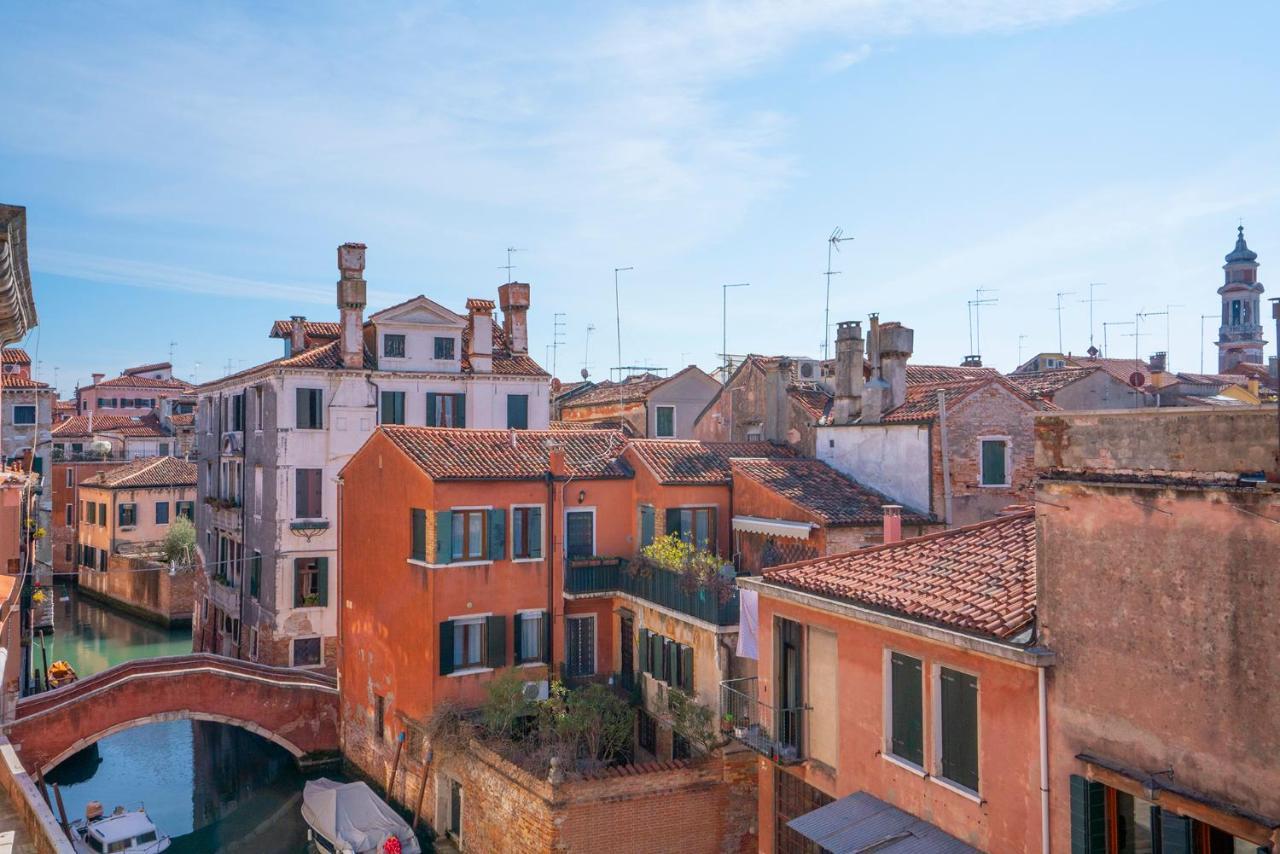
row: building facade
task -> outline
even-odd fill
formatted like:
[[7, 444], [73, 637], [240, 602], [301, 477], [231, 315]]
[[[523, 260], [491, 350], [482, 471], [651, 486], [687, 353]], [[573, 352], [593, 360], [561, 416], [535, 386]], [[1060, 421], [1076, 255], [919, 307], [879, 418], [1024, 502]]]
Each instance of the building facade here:
[[36, 531], [45, 532], [35, 538], [34, 560], [38, 568], [48, 570], [52, 564], [52, 545], [48, 534], [52, 525], [52, 495], [47, 486], [47, 478], [52, 466], [51, 437], [52, 411], [57, 392], [46, 384], [30, 378], [28, 361], [26, 371], [0, 372], [0, 398], [2, 402], [0, 418], [0, 450], [6, 467], [18, 465], [35, 476], [37, 484], [34, 503], [35, 515], [33, 521]]
[[1217, 344], [1219, 352], [1219, 373], [1228, 373], [1242, 363], [1264, 365], [1263, 350], [1266, 342], [1263, 338], [1263, 317], [1260, 301], [1264, 288], [1257, 278], [1257, 253], [1248, 248], [1240, 225], [1234, 249], [1225, 256], [1224, 273], [1225, 283], [1217, 290], [1222, 300], [1222, 315]]
[[77, 388], [75, 394], [78, 416], [94, 412], [124, 416], [142, 416], [155, 412], [164, 400], [172, 397], [190, 395], [193, 386], [172, 376], [172, 364], [164, 362], [128, 368], [117, 377], [108, 380], [103, 373], [94, 374], [92, 385]]
[[694, 437], [696, 418], [719, 389], [719, 383], [693, 364], [669, 377], [663, 377], [648, 373], [631, 376], [620, 382], [606, 381], [594, 384], [586, 384], [566, 392], [562, 389], [555, 402], [556, 419], [569, 423], [605, 423], [618, 426], [625, 425], [632, 436], [668, 439], [688, 439]]

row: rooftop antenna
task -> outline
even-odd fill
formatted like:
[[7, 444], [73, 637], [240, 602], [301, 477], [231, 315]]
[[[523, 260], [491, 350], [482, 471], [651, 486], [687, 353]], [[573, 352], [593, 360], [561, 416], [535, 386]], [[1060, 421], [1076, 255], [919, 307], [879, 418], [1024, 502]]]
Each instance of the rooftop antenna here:
[[1029, 336], [1025, 334], [1019, 334], [1018, 339], [1018, 364], [1020, 367], [1023, 363], [1023, 343]]
[[1218, 318], [1219, 314], [1204, 314], [1200, 316], [1200, 341], [1201, 345], [1200, 352], [1200, 373], [1204, 374], [1205, 342], [1204, 320], [1211, 318]]
[[194, 364], [194, 368], [192, 376], [193, 383], [198, 384], [198, 372], [201, 364], [198, 360]]
[[977, 362], [981, 362], [980, 337], [980, 307], [984, 305], [993, 305], [998, 304], [998, 298], [984, 298], [983, 293], [996, 293], [998, 289], [991, 289], [980, 287], [975, 290], [975, 299], [968, 301], [970, 328], [970, 355], [966, 362], [974, 358]]
[[1057, 301], [1056, 310], [1058, 317], [1058, 334], [1059, 354], [1064, 354], [1063, 343], [1062, 318], [1062, 312], [1063, 308], [1062, 301], [1062, 296], [1075, 295], [1075, 291], [1069, 291], [1065, 292], [1057, 292]]
[[233, 373], [233, 359], [229, 357], [226, 364], [226, 375], [229, 376]]
[[836, 227], [827, 240], [828, 249], [827, 256], [827, 269], [825, 274], [826, 282], [826, 296], [824, 312], [824, 331], [822, 339], [822, 352], [824, 361], [829, 358], [829, 335], [830, 331], [829, 310], [831, 287], [831, 277], [841, 272], [832, 270], [832, 251], [839, 252], [841, 242], [852, 241], [854, 237], [844, 237], [842, 227]]
[[1104, 358], [1108, 357], [1109, 353], [1107, 342], [1108, 338], [1107, 333], [1108, 328], [1114, 326], [1130, 326], [1134, 325], [1134, 321], [1124, 321], [1122, 322], [1105, 322], [1102, 324], [1104, 329], [1104, 339], [1103, 356]]
[[1166, 369], [1172, 368], [1171, 351], [1171, 326], [1172, 308], [1179, 307], [1185, 307], [1181, 304], [1166, 304], [1165, 314], [1166, 316]]
[[617, 366], [622, 366], [620, 311], [619, 273], [625, 271], [633, 271], [633, 266], [622, 267], [614, 268], [615, 280], [615, 305], [617, 348]]
[[1089, 304], [1089, 324], [1090, 332], [1089, 341], [1091, 349], [1094, 345], [1094, 303], [1100, 301], [1106, 301], [1105, 298], [1101, 299], [1097, 299], [1094, 295], [1094, 288], [1105, 286], [1105, 283], [1089, 283], [1089, 297], [1079, 302]]
[[724, 361], [724, 367], [722, 376], [723, 384], [727, 384], [728, 378], [730, 361], [727, 349], [727, 293], [729, 288], [741, 288], [750, 286], [750, 283], [722, 284], [722, 346]]
[[169, 341], [169, 361], [172, 366], [174, 357], [176, 345], [179, 343], [175, 341]]
[[553, 340], [551, 346], [552, 376], [557, 376], [558, 350], [559, 345], [564, 342], [565, 330], [566, 323], [563, 319], [567, 314], [563, 312], [557, 312], [553, 314]]
[[509, 247], [505, 250], [507, 257], [507, 263], [498, 267], [498, 269], [505, 269], [507, 272], [507, 282], [512, 282], [513, 280], [511, 272], [516, 267], [512, 262], [512, 255], [513, 253], [526, 250], [513, 247]]
[[589, 360], [589, 347], [591, 334], [596, 330], [594, 324], [588, 324], [585, 333], [584, 359], [582, 368], [584, 380], [591, 366]]
[[1133, 333], [1135, 340], [1135, 361], [1141, 361], [1139, 347], [1139, 339], [1144, 333], [1140, 333], [1140, 324], [1137, 323], [1138, 320], [1156, 316], [1168, 316], [1168, 310], [1157, 312], [1138, 312], [1135, 316], [1135, 332]]

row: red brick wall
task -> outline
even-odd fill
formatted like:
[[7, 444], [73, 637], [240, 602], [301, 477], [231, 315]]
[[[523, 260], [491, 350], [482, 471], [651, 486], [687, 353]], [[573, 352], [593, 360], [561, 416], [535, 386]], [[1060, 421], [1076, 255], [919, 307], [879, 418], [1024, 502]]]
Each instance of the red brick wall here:
[[[994, 383], [975, 391], [953, 406], [947, 403], [947, 447], [949, 455], [952, 502], [952, 525], [965, 525], [991, 518], [1008, 504], [1028, 502], [1032, 497], [1035, 474], [1034, 457], [1034, 407], [998, 384]], [[980, 485], [980, 441], [982, 437], [1008, 437], [1010, 441], [1008, 460], [1009, 487], [985, 487]], [[939, 427], [935, 423], [932, 434], [935, 513], [941, 518], [944, 511], [944, 487]]]

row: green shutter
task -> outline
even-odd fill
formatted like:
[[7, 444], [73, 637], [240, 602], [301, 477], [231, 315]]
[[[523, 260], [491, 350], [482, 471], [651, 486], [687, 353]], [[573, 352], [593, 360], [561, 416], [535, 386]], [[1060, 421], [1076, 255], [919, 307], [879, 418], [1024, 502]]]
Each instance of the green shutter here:
[[641, 505], [640, 510], [640, 543], [641, 549], [652, 544], [655, 538], [655, 511], [653, 506], [649, 505]]
[[976, 677], [946, 668], [940, 668], [941, 692], [942, 776], [977, 793], [979, 781], [978, 756], [978, 686]]
[[506, 649], [506, 619], [502, 616], [491, 616], [486, 618], [486, 642], [487, 646], [486, 665], [492, 668], [501, 668], [507, 666]]
[[426, 561], [426, 511], [418, 508], [411, 508], [411, 558], [415, 560]]
[[451, 537], [452, 533], [452, 511], [436, 511], [435, 516], [435, 552], [434, 563], [439, 564], [446, 564], [451, 561], [452, 551]]
[[542, 508], [538, 507], [528, 508], [528, 530], [527, 534], [528, 540], [527, 545], [528, 553], [531, 558], [539, 558], [543, 557], [542, 546]]
[[528, 429], [528, 396], [521, 394], [507, 394], [507, 415], [508, 427], [512, 429]]
[[987, 440], [982, 442], [982, 483], [988, 485], [1006, 484], [1005, 460], [1006, 454], [1006, 447], [1004, 441]]
[[316, 558], [318, 573], [318, 604], [322, 606], [327, 606], [328, 602], [328, 560], [326, 557]]
[[1162, 809], [1160, 813], [1160, 826], [1161, 850], [1162, 854], [1193, 854], [1193, 823], [1191, 819]]
[[679, 645], [679, 687], [683, 690], [692, 695], [694, 691], [693, 669], [694, 663], [692, 647], [685, 645]]
[[682, 535], [681, 522], [681, 510], [677, 508], [668, 508], [665, 515], [666, 523], [665, 534], [669, 535], [673, 534]]
[[664, 637], [655, 633], [651, 637], [651, 654], [652, 674], [655, 679], [661, 680], [665, 679]]
[[466, 417], [465, 413], [466, 407], [466, 395], [463, 393], [453, 394], [454, 408], [454, 421], [452, 426], [459, 428], [466, 428]]
[[300, 429], [312, 426], [308, 423], [310, 413], [308, 389], [300, 388], [295, 389], [295, 426]]
[[650, 646], [650, 638], [651, 632], [647, 629], [641, 628], [638, 633], [639, 666], [642, 673], [652, 673], [652, 669], [650, 655], [651, 651]]
[[1079, 775], [1071, 775], [1070, 781], [1071, 825], [1071, 854], [1106, 854], [1105, 790], [1102, 784], [1089, 781]]
[[518, 664], [522, 662], [523, 658], [522, 643], [522, 626], [521, 626], [523, 615], [519, 613], [513, 614], [513, 657], [514, 663]]
[[440, 675], [447, 675], [453, 672], [454, 668], [453, 656], [454, 640], [454, 621], [442, 621], [439, 628], [439, 669]]
[[671, 685], [675, 684], [677, 680], [678, 666], [677, 645], [671, 639], [663, 638], [662, 652], [663, 658], [663, 679]]
[[252, 557], [251, 561], [250, 578], [250, 595], [255, 598], [260, 595], [261, 577], [262, 557], [260, 553], [255, 552]]
[[891, 737], [892, 753], [896, 756], [923, 767], [923, 749], [922, 666], [920, 660], [893, 652], [891, 656], [891, 670], [892, 730]]
[[506, 552], [505, 536], [506, 532], [506, 511], [502, 509], [491, 509], [486, 512], [488, 528], [488, 560], [501, 560], [505, 558]]
[[432, 427], [437, 426], [436, 419], [436, 406], [437, 394], [429, 391], [426, 395], [426, 415], [425, 422], [426, 426]]

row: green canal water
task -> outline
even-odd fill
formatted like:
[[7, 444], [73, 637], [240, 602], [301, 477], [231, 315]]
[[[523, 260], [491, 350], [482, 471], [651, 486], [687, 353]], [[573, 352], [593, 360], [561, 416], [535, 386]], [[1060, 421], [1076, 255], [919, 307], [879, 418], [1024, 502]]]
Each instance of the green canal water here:
[[[306, 850], [306, 827], [300, 815], [302, 789], [306, 779], [285, 749], [235, 726], [200, 721], [175, 721], [145, 725], [111, 735], [59, 765], [46, 779], [59, 784], [69, 818], [81, 817], [89, 800], [101, 801], [108, 812], [117, 804], [132, 808], [143, 804], [160, 830], [173, 838], [172, 854], [215, 852], [298, 852]], [[135, 658], [188, 653], [191, 648], [189, 629], [167, 630], [112, 609], [79, 593], [74, 587], [56, 587], [55, 631], [44, 639], [49, 660], [66, 659], [82, 677]], [[38, 641], [31, 657], [39, 665], [40, 654]], [[342, 777], [330, 770], [324, 776]]]

